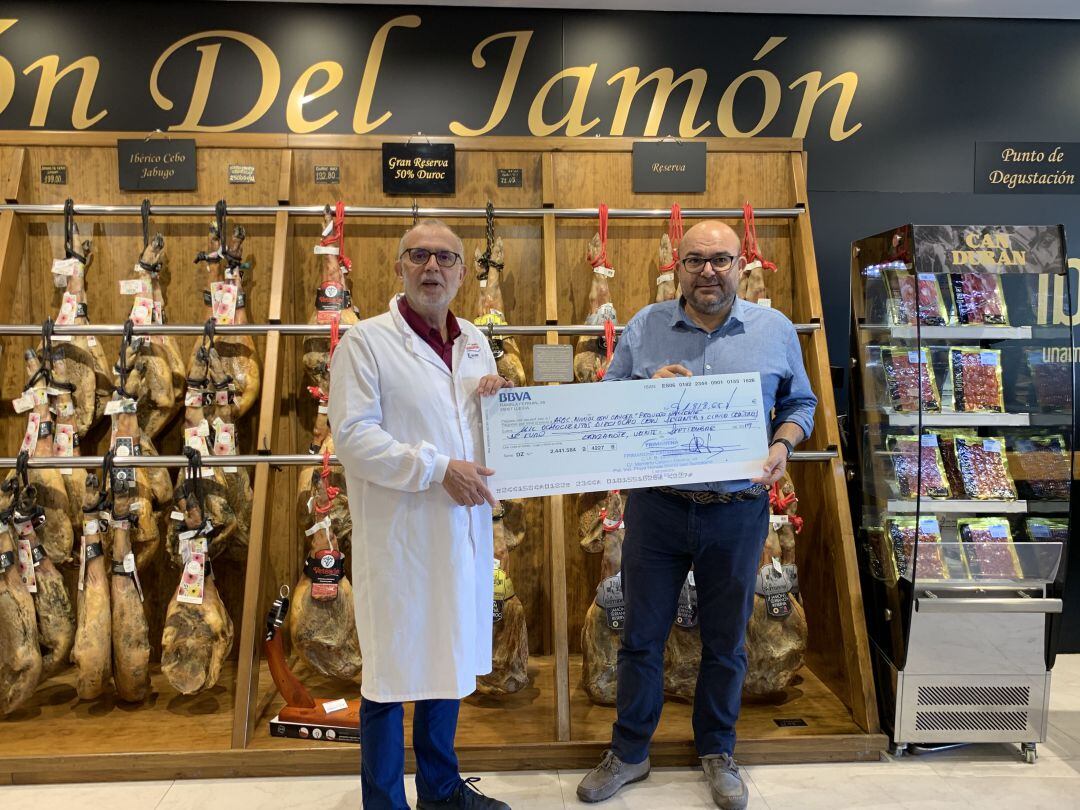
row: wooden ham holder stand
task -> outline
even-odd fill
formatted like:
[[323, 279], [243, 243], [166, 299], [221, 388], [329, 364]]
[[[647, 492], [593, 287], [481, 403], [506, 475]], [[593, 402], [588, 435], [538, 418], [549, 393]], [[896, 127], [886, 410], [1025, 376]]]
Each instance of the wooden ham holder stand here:
[[282, 639], [278, 631], [287, 618], [289, 606], [288, 586], [282, 586], [279, 597], [274, 601], [267, 616], [263, 649], [271, 676], [279, 693], [286, 703], [270, 721], [270, 732], [272, 736], [340, 742], [359, 743], [359, 727], [360, 699], [350, 700], [345, 708], [330, 712], [325, 711], [326, 702], [319, 705], [291, 670], [287, 662]]

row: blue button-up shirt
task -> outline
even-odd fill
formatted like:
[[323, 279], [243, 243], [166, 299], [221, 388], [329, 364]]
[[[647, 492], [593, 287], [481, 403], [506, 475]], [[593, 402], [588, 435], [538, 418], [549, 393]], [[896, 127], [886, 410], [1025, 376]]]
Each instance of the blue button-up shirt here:
[[[728, 374], [756, 371], [760, 374], [764, 407], [767, 413], [775, 408], [771, 430], [785, 422], [797, 424], [808, 437], [812, 431], [817, 398], [811, 388], [804, 366], [797, 334], [791, 321], [779, 311], [736, 298], [728, 318], [716, 329], [709, 333], [688, 318], [681, 299], [657, 303], [644, 307], [629, 322], [618, 343], [604, 381], [651, 378], [658, 369], [669, 364], [682, 364], [695, 375]], [[721, 492], [737, 491], [751, 485], [749, 480], [687, 484], [680, 488]]]

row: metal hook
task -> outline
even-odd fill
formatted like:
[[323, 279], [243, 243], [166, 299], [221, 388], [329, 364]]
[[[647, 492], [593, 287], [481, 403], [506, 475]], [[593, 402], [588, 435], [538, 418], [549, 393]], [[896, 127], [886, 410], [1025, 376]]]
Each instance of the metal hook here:
[[157, 128], [149, 132], [143, 140], [143, 144], [149, 141], [156, 135], [161, 135], [167, 141], [171, 140], [170, 136], [159, 128]]

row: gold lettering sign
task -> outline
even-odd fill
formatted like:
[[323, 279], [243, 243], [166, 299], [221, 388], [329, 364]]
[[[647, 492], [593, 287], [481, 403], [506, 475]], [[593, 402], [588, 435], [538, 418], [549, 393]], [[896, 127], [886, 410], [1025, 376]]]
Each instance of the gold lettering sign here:
[[989, 267], [1006, 266], [1017, 266], [1026, 264], [1026, 250], [1012, 249], [1007, 233], [984, 233], [970, 231], [965, 233], [964, 240], [967, 249], [953, 249], [950, 253], [950, 263], [954, 265], [981, 265]]
[[[658, 67], [644, 75], [641, 66], [625, 65], [608, 76], [597, 77], [598, 63], [565, 66], [533, 90], [521, 91], [520, 80], [534, 30], [496, 32], [477, 42], [470, 55], [473, 69], [500, 71], [499, 89], [482, 121], [449, 120], [447, 127], [454, 136], [481, 136], [501, 125], [515, 101], [528, 104], [527, 130], [535, 136], [600, 134], [624, 136], [634, 105], [650, 105], [641, 135], [658, 137], [665, 117], [678, 98], [678, 137], [690, 138], [714, 132], [733, 137], [754, 137], [779, 120], [793, 120], [791, 136], [805, 138], [814, 114], [823, 105], [832, 105], [829, 137], [840, 142], [860, 131], [863, 123], [848, 121], [858, 85], [858, 74], [848, 70], [827, 78], [820, 69], [808, 71], [785, 86], [767, 59], [788, 37], [770, 36], [753, 57], [751, 69], [742, 71], [721, 90], [705, 68], [694, 68], [678, 75], [672, 67]], [[181, 110], [163, 129], [192, 132], [231, 132], [249, 129], [283, 101], [287, 130], [294, 133], [320, 132], [350, 111], [353, 133], [364, 134], [382, 129], [393, 116], [392, 108], [373, 113], [373, 99], [392, 31], [399, 28], [416, 29], [423, 24], [418, 14], [393, 17], [377, 30], [368, 48], [352, 111], [320, 106], [317, 113], [304, 109], [349, 81], [345, 65], [333, 60], [315, 60], [295, 75], [283, 76], [279, 59], [268, 43], [245, 31], [217, 29], [195, 32], [172, 43], [157, 58], [148, 77], [151, 97], [161, 111]], [[97, 56], [84, 56], [62, 67], [58, 54], [43, 55], [23, 70], [24, 77], [38, 71], [35, 103], [27, 125], [44, 127], [60, 82], [79, 80], [70, 115], [71, 127], [82, 130], [99, 124], [108, 114], [108, 109], [93, 109], [94, 90], [103, 66]], [[167, 98], [162, 89], [162, 73], [180, 69], [173, 56], [190, 47], [196, 52], [195, 73], [188, 98]], [[259, 69], [255, 85], [231, 82], [217, 71], [222, 48], [239, 49], [257, 60]], [[587, 113], [598, 78], [619, 92], [608, 122]], [[9, 106], [19, 80], [11, 61], [0, 55], [0, 114]], [[209, 123], [204, 120], [213, 93], [230, 95], [230, 107], [242, 112], [232, 121]], [[509, 39], [509, 55], [499, 65], [488, 62], [494, 44]], [[711, 118], [701, 104], [711, 83], [720, 100]], [[1046, 173], [1045, 183], [1072, 184], [1076, 177], [1064, 170]], [[18, 19], [0, 19], [0, 36], [17, 24]], [[568, 106], [555, 111], [552, 96], [569, 99]], [[1029, 182], [1004, 172], [1002, 184]], [[535, 92], [531, 98], [516, 99], [521, 92]], [[288, 82], [283, 100], [282, 81]]]

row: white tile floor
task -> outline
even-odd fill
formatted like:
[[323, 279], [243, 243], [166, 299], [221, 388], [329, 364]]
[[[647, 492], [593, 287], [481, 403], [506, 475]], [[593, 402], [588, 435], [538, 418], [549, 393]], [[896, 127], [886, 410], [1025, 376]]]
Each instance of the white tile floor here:
[[[1055, 810], [1080, 806], [1080, 655], [1058, 657], [1051, 697], [1051, 728], [1048, 742], [1039, 746], [1039, 761], [1033, 767], [1022, 762], [1014, 745], [978, 745], [934, 754], [873, 763], [746, 767], [750, 788], [750, 808], [769, 810], [842, 810], [848, 808], [938, 809], [953, 808]], [[267, 807], [299, 810], [359, 810], [360, 796], [358, 777], [295, 777], [271, 779], [195, 780], [78, 785], [14, 786], [0, 787], [0, 807], [4, 810], [41, 810], [107, 807], [111, 810], [260, 810]], [[714, 807], [699, 769], [655, 769], [647, 781], [631, 786], [601, 806], [605, 810], [694, 810]], [[514, 810], [558, 810], [588, 807], [578, 802], [574, 791], [583, 771], [482, 774], [481, 789], [509, 803]], [[411, 781], [408, 785], [409, 801], [416, 801]]]

